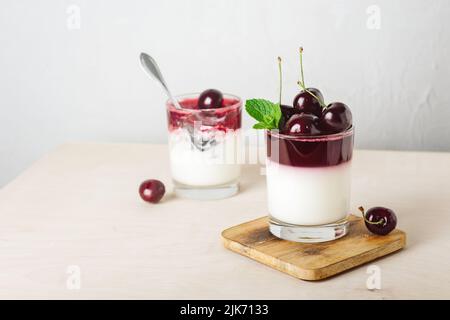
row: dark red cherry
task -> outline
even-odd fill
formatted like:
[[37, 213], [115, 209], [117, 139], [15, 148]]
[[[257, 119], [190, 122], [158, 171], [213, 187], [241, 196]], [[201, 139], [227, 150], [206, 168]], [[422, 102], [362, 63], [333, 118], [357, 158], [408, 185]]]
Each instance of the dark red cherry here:
[[278, 126], [280, 130], [283, 130], [284, 129], [287, 122], [291, 117], [292, 115], [300, 113], [301, 112], [291, 106], [285, 105], [280, 105], [280, 107], [282, 115], [280, 119], [279, 124]]
[[362, 213], [364, 218], [366, 227], [373, 233], [379, 235], [386, 235], [396, 228], [397, 222], [397, 218], [393, 210], [383, 207], [374, 207], [365, 212], [363, 207], [359, 207], [359, 209]]
[[148, 202], [155, 203], [159, 202], [163, 196], [165, 192], [165, 187], [163, 183], [161, 181], [153, 179], [152, 179], [142, 182], [139, 188], [139, 193], [141, 197], [143, 200]]
[[222, 107], [223, 99], [223, 95], [219, 90], [213, 89], [207, 89], [200, 94], [198, 101], [198, 105], [199, 109], [205, 109], [218, 108]]
[[[311, 113], [319, 117], [322, 115], [322, 107], [320, 102], [312, 95], [308, 91], [302, 90], [294, 99], [293, 103], [293, 107], [299, 110], [300, 112]], [[307, 90], [311, 92], [323, 102], [323, 96], [319, 89], [313, 88], [307, 88]]]
[[349, 128], [352, 124], [352, 114], [348, 106], [343, 103], [337, 102], [329, 104], [324, 110], [320, 122], [320, 128], [325, 131], [334, 132], [340, 132], [344, 131]]
[[299, 114], [295, 114], [288, 120], [282, 133], [286, 134], [301, 135], [299, 134], [308, 135], [313, 135], [322, 133], [318, 128], [318, 124], [319, 118], [312, 114], [304, 113]]

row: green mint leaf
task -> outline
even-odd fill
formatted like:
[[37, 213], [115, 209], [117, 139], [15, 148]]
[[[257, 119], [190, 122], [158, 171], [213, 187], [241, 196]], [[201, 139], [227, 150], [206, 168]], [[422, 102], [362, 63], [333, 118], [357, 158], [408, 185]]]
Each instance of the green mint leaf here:
[[273, 114], [269, 114], [271, 115], [265, 115], [263, 118], [262, 122], [266, 123], [270, 123], [274, 121], [275, 119]]
[[265, 123], [260, 122], [255, 124], [253, 126], [254, 129], [272, 129]]
[[281, 118], [282, 114], [281, 110], [280, 105], [281, 104], [277, 103], [273, 106], [274, 112], [274, 123], [276, 128], [278, 128], [278, 125]]
[[267, 100], [261, 99], [251, 99], [246, 101], [246, 105], [245, 106], [247, 113], [258, 121], [265, 122], [265, 118], [269, 116], [272, 118], [271, 116], [273, 113], [273, 103]]
[[278, 124], [281, 117], [281, 110], [279, 104], [275, 104], [267, 100], [263, 99], [251, 99], [246, 101], [245, 108], [248, 114], [259, 122], [253, 126], [256, 129], [273, 129], [278, 128]]

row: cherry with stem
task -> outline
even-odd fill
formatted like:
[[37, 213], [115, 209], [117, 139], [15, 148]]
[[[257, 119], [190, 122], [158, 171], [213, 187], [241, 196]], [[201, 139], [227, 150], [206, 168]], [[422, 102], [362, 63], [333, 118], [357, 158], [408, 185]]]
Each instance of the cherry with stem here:
[[323, 100], [316, 96], [316, 95], [306, 88], [304, 80], [303, 63], [303, 47], [300, 47], [299, 51], [300, 61], [300, 73], [301, 71], [300, 78], [301, 78], [297, 83], [301, 88], [315, 98], [324, 109], [326, 106]]
[[380, 221], [373, 222], [366, 219], [365, 215], [365, 211], [363, 207], [361, 206], [357, 208], [359, 209], [357, 210], [360, 210], [362, 214], [364, 221], [368, 223], [369, 224], [378, 225], [384, 223], [384, 220], [382, 219], [378, 220]]

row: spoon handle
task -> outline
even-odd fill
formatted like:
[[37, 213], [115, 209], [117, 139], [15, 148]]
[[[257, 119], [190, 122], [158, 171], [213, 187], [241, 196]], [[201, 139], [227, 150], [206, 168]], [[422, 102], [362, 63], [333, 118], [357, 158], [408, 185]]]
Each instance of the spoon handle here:
[[173, 96], [168, 88], [168, 87], [163, 77], [155, 60], [149, 55], [145, 53], [141, 53], [140, 56], [141, 65], [146, 72], [160, 82], [176, 109], [182, 109], [182, 108], [178, 102]]

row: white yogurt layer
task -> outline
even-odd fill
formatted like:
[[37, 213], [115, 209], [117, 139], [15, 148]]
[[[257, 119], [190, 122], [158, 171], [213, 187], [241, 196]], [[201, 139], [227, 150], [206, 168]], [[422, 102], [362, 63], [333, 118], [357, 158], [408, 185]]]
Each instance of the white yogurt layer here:
[[318, 225], [336, 222], [344, 218], [349, 214], [350, 200], [351, 174], [351, 165], [350, 161], [336, 166], [312, 168], [308, 167], [297, 167], [284, 165], [273, 162], [267, 159], [266, 168], [268, 195], [268, 207], [270, 215], [274, 218], [286, 223], [300, 225]]
[[204, 187], [221, 185], [238, 180], [240, 173], [239, 151], [240, 145], [240, 130], [221, 132], [214, 132], [214, 136], [216, 143], [214, 146], [204, 151], [200, 151], [192, 145], [188, 131], [180, 128], [169, 133], [169, 141], [170, 163], [172, 176], [175, 181], [186, 185]]

